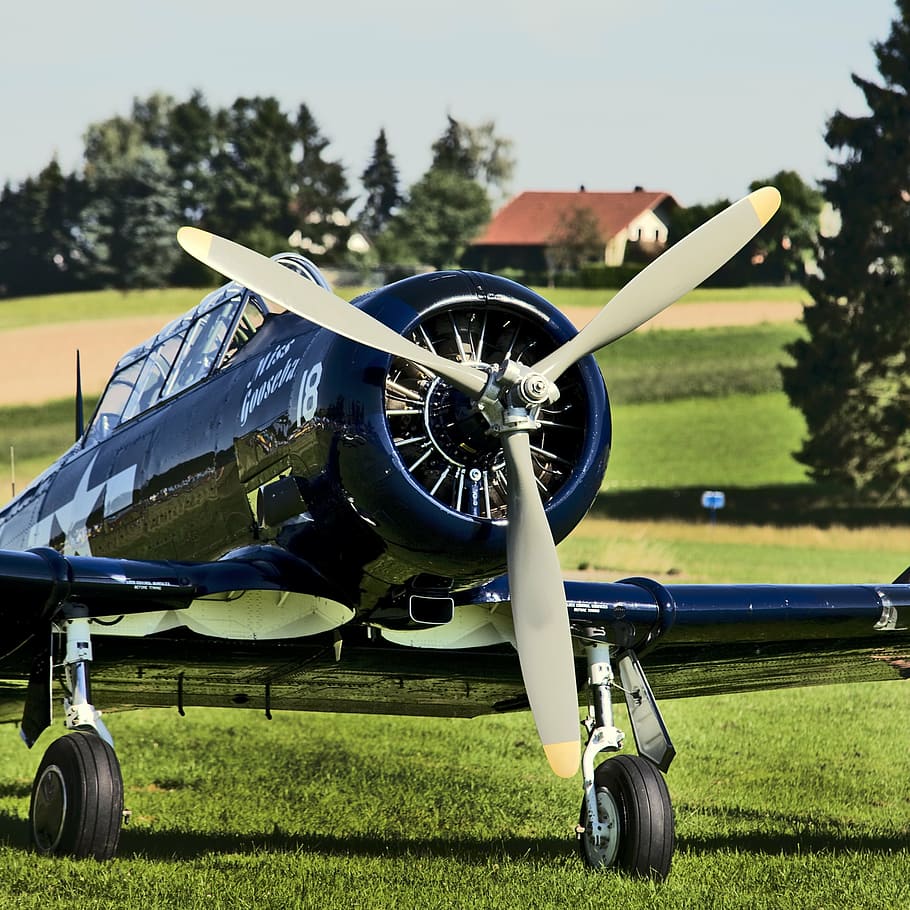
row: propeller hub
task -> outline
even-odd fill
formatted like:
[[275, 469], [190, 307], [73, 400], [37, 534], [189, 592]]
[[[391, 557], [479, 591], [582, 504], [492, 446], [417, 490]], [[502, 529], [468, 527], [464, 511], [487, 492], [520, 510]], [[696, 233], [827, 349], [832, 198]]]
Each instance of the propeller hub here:
[[543, 375], [536, 372], [530, 372], [523, 376], [517, 387], [517, 391], [523, 401], [529, 406], [538, 406], [558, 400], [559, 396], [559, 389]]

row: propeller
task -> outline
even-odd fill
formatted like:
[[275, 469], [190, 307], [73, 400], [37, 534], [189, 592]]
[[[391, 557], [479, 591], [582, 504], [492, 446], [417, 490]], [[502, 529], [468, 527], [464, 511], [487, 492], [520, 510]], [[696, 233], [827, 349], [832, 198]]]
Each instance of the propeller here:
[[752, 239], [777, 211], [782, 200], [776, 187], [765, 186], [747, 195], [710, 219], [664, 252], [623, 287], [579, 334], [535, 365], [534, 369], [554, 381], [577, 360], [604, 347], [643, 324], [700, 284]]
[[530, 433], [539, 426], [535, 419], [541, 406], [558, 398], [557, 380], [573, 363], [637, 328], [707, 278], [756, 235], [779, 208], [781, 194], [773, 187], [762, 187], [730, 206], [664, 252], [619, 292], [583, 330], [532, 367], [509, 361], [490, 372], [445, 359], [405, 338], [367, 314], [275, 262], [233, 242], [195, 228], [182, 227], [177, 240], [189, 254], [254, 291], [309, 320], [364, 345], [411, 361], [472, 397], [500, 439], [506, 459], [508, 482], [507, 561], [517, 644], [523, 679], [534, 719], [550, 766], [559, 776], [570, 777], [577, 771], [580, 755], [577, 696], [573, 652], [564, 587], [556, 549], [536, 482], [530, 448]]
[[305, 279], [278, 263], [232, 241], [193, 227], [181, 227], [177, 233], [178, 242], [187, 253], [217, 271], [237, 281], [244, 286], [314, 323], [367, 346], [411, 361], [439, 376], [469, 396], [478, 397], [488, 383], [488, 375], [483, 371], [442, 357], [400, 335], [369, 315], [316, 284]]

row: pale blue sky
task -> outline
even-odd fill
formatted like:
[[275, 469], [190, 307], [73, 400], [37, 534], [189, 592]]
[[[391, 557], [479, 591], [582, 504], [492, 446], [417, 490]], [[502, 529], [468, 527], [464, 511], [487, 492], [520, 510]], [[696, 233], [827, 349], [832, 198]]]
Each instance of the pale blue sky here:
[[320, 2], [173, 0], [139, 3], [122, 0], [15, 2], [3, 7], [0, 65], [0, 182], [34, 175], [56, 154], [65, 170], [79, 165], [84, 128], [92, 122], [129, 111], [132, 99], [163, 90], [182, 100], [198, 87], [213, 106], [227, 105], [240, 95], [274, 95], [290, 113], [305, 100], [331, 143], [329, 153], [345, 162], [353, 186], [368, 160], [375, 135], [384, 126], [405, 186], [419, 177], [429, 162], [429, 145], [444, 130], [446, 111], [471, 124], [493, 118], [501, 134], [513, 140], [518, 165], [511, 189], [630, 189], [634, 184], [673, 192], [683, 205], [744, 195], [750, 182], [789, 167], [810, 181], [826, 175], [828, 150], [822, 139], [826, 120], [837, 109], [859, 114], [865, 109], [849, 74], [878, 79], [871, 43], [886, 38], [896, 8], [892, 0], [769, 0], [750, 4], [728, 0], [569, 0], [541, 5], [530, 0], [462, 0], [447, 4], [406, 0]]

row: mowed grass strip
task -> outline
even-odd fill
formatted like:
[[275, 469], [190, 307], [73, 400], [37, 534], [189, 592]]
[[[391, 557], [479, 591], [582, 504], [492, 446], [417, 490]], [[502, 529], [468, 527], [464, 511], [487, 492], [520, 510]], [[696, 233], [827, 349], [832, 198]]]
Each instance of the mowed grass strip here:
[[[13, 328], [52, 323], [63, 323], [158, 315], [162, 316], [162, 326], [170, 319], [187, 311], [199, 303], [216, 285], [205, 288], [178, 288], [120, 291], [111, 290], [89, 291], [66, 294], [0, 299], [0, 332]], [[337, 290], [338, 295], [348, 300], [363, 292], [364, 288], [344, 287]]]
[[184, 288], [141, 290], [123, 292], [109, 290], [0, 300], [0, 331], [32, 325], [100, 320], [136, 316], [162, 315], [162, 326], [171, 318], [195, 306], [208, 290]]
[[[797, 303], [804, 304], [812, 300], [803, 287], [796, 285], [775, 287], [765, 286], [751, 286], [736, 288], [698, 288], [685, 294], [673, 306], [684, 306], [690, 303], [722, 303], [735, 302], [749, 303], [757, 300], [784, 303]], [[534, 290], [560, 308], [589, 307], [603, 307], [618, 291], [613, 289], [555, 288], [535, 286]]]
[[643, 575], [669, 583], [834, 584], [891, 582], [910, 564], [910, 532], [906, 527], [820, 528], [806, 525], [784, 526], [726, 525], [722, 515], [714, 525], [706, 517], [697, 522], [665, 521], [618, 521], [588, 516], [559, 547], [561, 563], [568, 576], [604, 580]]
[[736, 394], [722, 397], [698, 398], [630, 404], [613, 408], [613, 443], [604, 485], [605, 491], [657, 486], [670, 492], [682, 487], [703, 485], [706, 489], [722, 489], [725, 485], [747, 486], [800, 483], [806, 480], [806, 470], [792, 457], [805, 432], [805, 423], [801, 413], [790, 406], [783, 392], [769, 392], [755, 395]]
[[791, 362], [784, 347], [803, 335], [804, 329], [794, 324], [760, 324], [755, 326], [651, 331], [629, 334], [596, 354], [612, 403], [618, 405], [660, 401], [674, 401], [684, 398], [720, 398], [735, 394], [758, 394], [781, 391], [782, 387], [780, 365]]

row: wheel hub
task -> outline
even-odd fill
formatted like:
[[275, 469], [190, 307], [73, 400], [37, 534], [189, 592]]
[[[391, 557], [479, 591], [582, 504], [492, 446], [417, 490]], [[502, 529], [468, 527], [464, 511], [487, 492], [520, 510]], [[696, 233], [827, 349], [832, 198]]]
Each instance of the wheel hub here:
[[60, 843], [67, 812], [67, 803], [66, 786], [61, 769], [56, 765], [48, 765], [36, 782], [33, 813], [33, 829], [35, 844], [41, 853], [53, 853]]
[[610, 868], [615, 864], [619, 848], [621, 828], [619, 810], [611, 793], [606, 788], [598, 788], [596, 798], [599, 820], [598, 828], [599, 836], [595, 837], [591, 819], [587, 815], [585, 803], [582, 804], [583, 828], [579, 833], [586, 861], [593, 868]]

